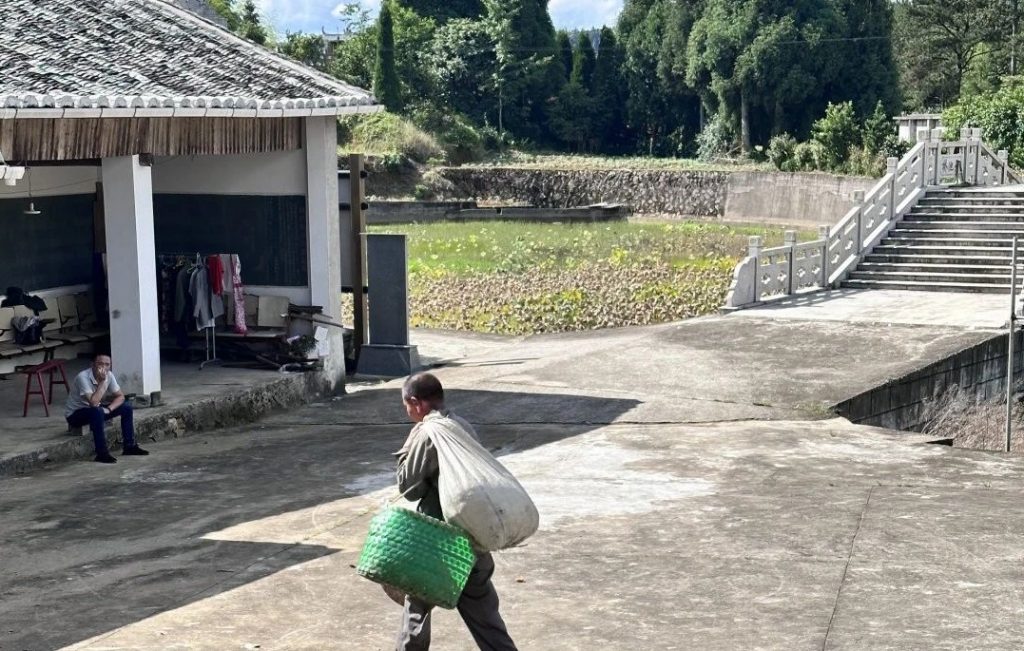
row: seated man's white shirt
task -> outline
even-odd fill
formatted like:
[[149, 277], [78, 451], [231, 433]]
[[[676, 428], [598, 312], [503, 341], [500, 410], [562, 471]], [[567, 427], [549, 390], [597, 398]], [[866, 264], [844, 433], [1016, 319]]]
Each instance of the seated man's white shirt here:
[[[77, 410], [92, 407], [89, 401], [92, 396], [99, 387], [99, 383], [95, 377], [91, 366], [77, 375], [74, 381], [74, 388], [69, 394], [66, 405], [65, 416], [68, 417]], [[109, 404], [117, 393], [121, 391], [118, 383], [112, 372], [108, 372], [108, 377], [106, 393], [101, 400], [101, 405]]]

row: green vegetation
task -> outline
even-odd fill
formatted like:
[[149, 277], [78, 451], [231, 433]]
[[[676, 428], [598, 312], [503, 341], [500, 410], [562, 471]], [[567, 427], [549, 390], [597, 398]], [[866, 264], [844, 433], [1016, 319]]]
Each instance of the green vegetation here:
[[[556, 34], [545, 0], [390, 0], [376, 21], [356, 2], [341, 3], [334, 11], [346, 36], [329, 47], [319, 34], [289, 34], [277, 42], [262, 23], [252, 0], [208, 0], [234, 31], [360, 87], [375, 87], [384, 104], [436, 138], [445, 151], [445, 162], [459, 163], [510, 150], [685, 158], [697, 156], [708, 162], [736, 156], [762, 161], [774, 138], [786, 137], [775, 146], [775, 154], [792, 152], [790, 166], [876, 172], [894, 126], [890, 118], [899, 111], [934, 110], [1011, 86], [1019, 72], [1024, 4], [1016, 0], [794, 0], [767, 4], [758, 0], [626, 0], [616, 26]], [[826, 115], [829, 106], [851, 106], [861, 129], [878, 128], [877, 138], [862, 134], [844, 151], [833, 151], [815, 123], [843, 116]], [[971, 115], [969, 123], [988, 119]]]
[[943, 113], [943, 125], [953, 134], [957, 134], [962, 126], [982, 127], [985, 141], [996, 149], [1007, 149], [1010, 153], [1010, 165], [1018, 169], [1024, 167], [1024, 80], [1019, 79], [1006, 83], [998, 92], [967, 97]]
[[852, 102], [829, 104], [824, 117], [814, 122], [811, 141], [799, 144], [789, 133], [773, 137], [766, 152], [768, 160], [779, 170], [792, 172], [801, 171], [826, 171], [865, 176], [881, 176], [886, 170], [886, 157], [900, 158], [909, 147], [892, 132], [891, 123], [880, 102], [876, 107], [875, 112], [862, 122], [857, 118]]
[[380, 16], [378, 22], [376, 66], [374, 70], [373, 91], [378, 99], [388, 111], [399, 113], [403, 106], [402, 101], [401, 86], [395, 61], [395, 50], [393, 24], [390, 1], [386, 0], [381, 7]]
[[417, 127], [411, 122], [391, 113], [379, 113], [360, 118], [345, 118], [340, 121], [339, 129], [353, 150], [399, 162], [407, 160], [423, 163], [442, 154], [443, 150], [435, 138]]
[[[748, 235], [765, 235], [769, 246], [782, 243], [782, 230], [690, 222], [551, 225], [504, 222], [490, 222], [374, 227], [375, 232], [403, 233], [408, 236], [412, 322], [414, 326], [515, 334], [566, 331], [658, 323], [712, 313], [720, 307], [728, 289], [735, 264], [745, 254]], [[814, 233], [801, 233], [802, 239], [813, 239]]]

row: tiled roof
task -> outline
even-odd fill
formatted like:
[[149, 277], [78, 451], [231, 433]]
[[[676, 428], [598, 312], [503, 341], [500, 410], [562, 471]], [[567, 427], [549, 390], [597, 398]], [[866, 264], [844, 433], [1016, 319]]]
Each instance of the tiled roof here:
[[208, 21], [161, 0], [0, 0], [0, 118], [27, 115], [51, 117], [123, 116], [226, 116], [325, 115], [377, 110], [369, 92], [347, 84], [235, 36]]

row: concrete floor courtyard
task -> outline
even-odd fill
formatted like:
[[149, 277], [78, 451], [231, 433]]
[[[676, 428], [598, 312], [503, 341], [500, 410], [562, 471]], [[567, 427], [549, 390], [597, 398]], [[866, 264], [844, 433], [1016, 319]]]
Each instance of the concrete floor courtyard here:
[[[1017, 506], [1024, 477], [1024, 458], [931, 445], [925, 436], [857, 426], [826, 416], [824, 406], [996, 333], [982, 324], [878, 324], [731, 315], [645, 328], [521, 338], [416, 332], [423, 353], [446, 363], [439, 371], [454, 409], [477, 424], [486, 444], [521, 478], [542, 511], [541, 531], [524, 546], [498, 554], [496, 580], [506, 621], [521, 649], [1010, 649], [1023, 647], [1024, 511]], [[0, 650], [241, 649], [362, 650], [391, 648], [399, 608], [353, 570], [369, 519], [393, 493], [391, 454], [409, 432], [396, 381], [352, 383], [348, 395], [269, 416], [257, 423], [155, 443], [152, 457], [127, 459], [113, 467], [79, 462], [0, 482]], [[475, 648], [455, 612], [441, 611], [434, 622], [435, 649]]]

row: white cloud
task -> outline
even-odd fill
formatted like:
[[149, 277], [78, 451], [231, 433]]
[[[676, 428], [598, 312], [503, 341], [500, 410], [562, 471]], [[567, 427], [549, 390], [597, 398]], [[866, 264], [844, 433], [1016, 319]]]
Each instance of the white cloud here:
[[555, 26], [561, 28], [581, 28], [600, 27], [605, 25], [612, 26], [616, 23], [623, 6], [623, 0], [551, 0], [549, 7]]

